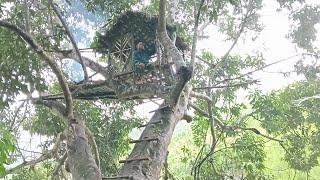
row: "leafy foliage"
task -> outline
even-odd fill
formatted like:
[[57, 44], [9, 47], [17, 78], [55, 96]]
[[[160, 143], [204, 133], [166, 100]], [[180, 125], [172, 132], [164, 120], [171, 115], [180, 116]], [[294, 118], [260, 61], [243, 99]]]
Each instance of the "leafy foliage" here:
[[[262, 179], [267, 179], [269, 178], [264, 171], [264, 162], [265, 154], [262, 140], [249, 133], [243, 133], [230, 129], [226, 129], [214, 128], [214, 132], [207, 133], [209, 126], [209, 122], [218, 120], [228, 126], [235, 127], [246, 127], [248, 123], [246, 114], [247, 106], [242, 103], [238, 103], [236, 95], [239, 89], [247, 89], [252, 78], [250, 73], [247, 74], [242, 71], [251, 71], [258, 69], [264, 65], [262, 56], [247, 56], [243, 57], [239, 56], [227, 56], [222, 59], [215, 57], [210, 52], [203, 52], [201, 57], [203, 63], [198, 64], [196, 70], [196, 75], [193, 82], [195, 87], [212, 87], [210, 88], [199, 89], [199, 91], [207, 95], [212, 101], [211, 103], [214, 119], [212, 120], [199, 113], [194, 120], [192, 126], [192, 130], [195, 143], [198, 146], [202, 146], [197, 158], [193, 161], [194, 165], [194, 178], [206, 179], [214, 177], [216, 179], [233, 178], [244, 177], [249, 179], [255, 177]], [[205, 111], [208, 109], [207, 102], [201, 99], [197, 99], [195, 103], [197, 107]], [[216, 135], [215, 152], [208, 144], [208, 134], [212, 139], [212, 133]], [[217, 86], [217, 89], [211, 88]]]
[[93, 134], [98, 147], [101, 164], [101, 170], [103, 174], [108, 175], [117, 174], [119, 166], [118, 160], [127, 153], [129, 149], [129, 133], [133, 128], [138, 126], [140, 119], [134, 116], [133, 104], [130, 102], [117, 103], [105, 101], [100, 102], [102, 103], [95, 104], [88, 102], [77, 102], [77, 110], [86, 121], [86, 124]]
[[320, 139], [319, 122], [320, 113], [315, 109], [318, 109], [320, 105], [318, 99], [311, 99], [298, 103], [300, 99], [318, 94], [319, 84], [318, 80], [314, 81], [303, 81], [295, 83], [279, 91], [275, 91], [267, 95], [264, 95], [258, 92], [251, 97], [252, 101], [251, 102], [258, 116], [261, 121], [261, 125], [270, 133], [280, 137], [284, 140], [285, 152], [285, 160], [289, 162], [290, 166], [295, 169], [308, 172], [314, 167], [318, 165], [317, 157], [320, 155], [319, 148], [317, 145]]
[[222, 147], [217, 150], [215, 154], [207, 160], [201, 168], [202, 172], [199, 177], [201, 179], [211, 178], [216, 179], [223, 179], [227, 177], [231, 179], [237, 178], [252, 179], [271, 179], [264, 171], [264, 165], [265, 153], [263, 147], [263, 142], [262, 140], [249, 133], [245, 133], [237, 135], [239, 136], [230, 142], [232, 143], [228, 143], [229, 146]]
[[42, 180], [49, 179], [51, 172], [52, 174], [53, 169], [52, 162], [44, 162], [46, 163], [42, 163], [35, 167], [25, 168], [12, 175], [11, 180]]
[[[192, 82], [195, 91], [206, 94], [212, 101], [213, 120], [197, 112], [192, 125], [192, 140], [188, 140], [186, 145], [177, 148], [179, 153], [177, 162], [183, 164], [184, 168], [181, 176], [191, 179], [190, 172], [198, 165], [197, 176], [201, 179], [233, 179], [237, 178], [256, 179], [274, 179], [271, 175], [267, 175], [264, 163], [266, 156], [264, 141], [255, 134], [242, 130], [255, 124], [253, 120], [246, 115], [249, 110], [246, 104], [237, 102], [237, 97], [239, 90], [246, 90], [255, 82], [251, 72], [264, 67], [263, 55], [259, 54], [242, 56], [230, 53], [232, 49], [224, 56], [219, 57], [209, 52], [203, 52], [201, 56], [202, 61], [196, 65], [194, 78]], [[281, 145], [285, 148], [284, 158], [289, 164], [291, 169], [309, 173], [312, 169], [318, 165], [320, 133], [319, 128], [319, 67], [316, 63], [307, 65], [301, 60], [295, 67], [297, 74], [305, 76], [305, 80], [292, 84], [284, 89], [272, 92], [266, 95], [258, 91], [254, 92], [251, 96], [252, 114], [259, 122], [258, 128], [261, 132], [282, 139]], [[84, 119], [87, 126], [93, 133], [99, 148], [102, 172], [106, 175], [117, 174], [119, 166], [117, 162], [121, 156], [125, 155], [129, 149], [129, 133], [140, 121], [135, 115], [132, 102], [99, 101], [94, 102], [84, 101], [76, 102], [76, 112]], [[15, 34], [0, 27], [0, 109], [13, 110], [8, 108], [19, 93], [49, 90], [51, 93], [56, 92], [61, 93], [61, 89], [48, 77], [51, 73], [32, 52], [23, 40]], [[0, 19], [15, 24], [32, 35], [37, 42], [48, 52], [64, 49], [69, 47], [65, 32], [45, 0], [28, 4], [28, 14], [22, 1], [12, 1], [0, 0]], [[232, 41], [236, 44], [241, 34], [252, 35], [254, 31], [256, 36], [262, 29], [259, 13], [265, 1], [259, 0], [216, 0], [205, 2], [201, 9], [200, 24], [205, 26], [209, 24], [214, 26], [221, 34], [225, 35], [227, 41]], [[24, 129], [31, 133], [54, 137], [65, 128], [64, 122], [50, 110], [39, 106], [29, 112], [32, 116], [15, 123], [14, 118], [22, 114], [10, 112], [10, 116], [1, 119], [1, 126], [6, 126], [0, 132], [0, 177], [4, 172], [4, 164], [9, 162], [11, 153], [15, 150], [12, 136], [6, 129], [12, 129], [11, 124], [22, 124]], [[306, 5], [304, 0], [276, 0], [282, 9], [290, 10], [290, 17], [292, 21], [292, 29], [288, 36], [298, 47], [315, 54], [319, 51], [316, 46], [317, 38], [316, 26], [320, 21], [319, 6]], [[157, 15], [158, 1], [152, 0], [149, 7], [140, 8], [142, 1], [138, 0], [120, 1], [82, 0], [88, 11], [98, 14], [109, 21], [108, 24], [115, 25], [111, 21], [128, 11], [134, 6], [144, 10], [149, 15]], [[189, 41], [193, 30], [194, 18], [201, 1], [182, 1], [177, 8], [177, 32]], [[74, 29], [73, 25], [80, 24], [78, 13], [70, 10], [68, 6], [78, 7], [79, 1], [66, 0], [68, 4], [62, 3], [65, 19], [71, 17], [70, 28], [79, 40], [83, 40], [78, 36], [87, 37], [84, 30]], [[50, 174], [53, 168], [50, 161], [48, 165], [44, 165], [35, 171], [31, 168], [22, 170], [13, 175], [13, 179], [45, 179], [47, 170]], [[143, 22], [131, 27], [132, 23], [128, 25], [128, 18], [114, 30], [120, 36], [124, 35], [118, 31], [123, 24], [130, 26], [132, 32], [144, 31], [143, 27], [147, 26]], [[192, 102], [202, 110], [208, 110], [208, 103], [202, 99], [198, 99]], [[155, 37], [155, 24], [152, 28], [152, 41]], [[210, 141], [215, 134], [216, 144], [212, 145]], [[217, 120], [221, 121], [225, 127], [217, 125]], [[213, 88], [200, 88], [208, 86]], [[216, 126], [210, 127], [211, 123]]]
[[200, 146], [202, 145], [204, 140], [205, 140], [207, 135], [207, 131], [209, 127], [209, 124], [207, 119], [203, 117], [199, 116], [196, 116], [194, 119], [194, 123], [192, 123], [192, 127], [193, 137], [195, 145]]
[[296, 12], [294, 12], [292, 16], [292, 20], [296, 22], [293, 26], [292, 32], [290, 32], [288, 36], [292, 39], [293, 43], [296, 43], [298, 47], [305, 49], [310, 52], [315, 52], [317, 51], [319, 47], [315, 47], [314, 43], [317, 39], [317, 31], [315, 25], [319, 24], [320, 22], [320, 6], [304, 6], [304, 7]]
[[5, 169], [4, 165], [9, 163], [10, 160], [9, 155], [15, 151], [15, 146], [14, 139], [11, 133], [4, 128], [3, 124], [0, 124], [0, 177], [1, 177], [5, 175]]
[[32, 88], [39, 90], [45, 90], [43, 79], [39, 75], [41, 68], [41, 64], [35, 55], [29, 50], [24, 41], [20, 37], [13, 33], [5, 29], [0, 28], [0, 74], [1, 78], [0, 85], [1, 92], [0, 93], [0, 108], [4, 108], [4, 106], [8, 106], [15, 96], [21, 91], [27, 91], [29, 83], [34, 86]]

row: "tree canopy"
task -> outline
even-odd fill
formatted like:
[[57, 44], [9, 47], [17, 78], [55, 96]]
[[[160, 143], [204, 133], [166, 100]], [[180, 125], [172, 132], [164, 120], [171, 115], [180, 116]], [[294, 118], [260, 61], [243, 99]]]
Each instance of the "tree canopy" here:
[[[319, 177], [320, 130], [319, 95], [319, 45], [320, 4], [315, 1], [299, 0], [194, 0], [190, 1], [140, 0], [72, 0], [60, 1], [0, 0], [0, 177], [7, 179], [192, 179], [289, 179], [306, 179]], [[268, 10], [286, 16], [289, 25], [286, 37], [291, 44], [290, 51], [297, 53], [289, 57], [276, 54], [277, 59], [271, 59], [262, 44], [270, 39], [262, 34], [267, 27], [262, 20]], [[156, 67], [156, 75], [145, 74], [146, 81], [139, 85], [134, 70], [129, 68], [134, 47], [141, 38], [151, 43], [153, 55], [151, 61]], [[259, 85], [265, 83], [257, 74], [272, 76], [264, 70], [276, 70], [280, 63], [287, 63], [286, 72], [277, 72], [276, 78], [286, 78], [292, 81], [268, 92]], [[210, 44], [204, 44], [209, 38]]]

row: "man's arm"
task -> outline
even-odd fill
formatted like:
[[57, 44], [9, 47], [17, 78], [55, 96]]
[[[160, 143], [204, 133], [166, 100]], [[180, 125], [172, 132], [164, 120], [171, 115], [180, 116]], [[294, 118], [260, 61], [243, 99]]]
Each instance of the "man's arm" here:
[[134, 65], [139, 62], [139, 58], [138, 53], [137, 51], [133, 51], [133, 57], [132, 61]]

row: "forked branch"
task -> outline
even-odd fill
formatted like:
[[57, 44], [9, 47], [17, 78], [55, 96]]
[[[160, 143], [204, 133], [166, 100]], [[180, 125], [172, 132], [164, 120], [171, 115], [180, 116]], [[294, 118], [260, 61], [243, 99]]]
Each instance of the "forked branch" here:
[[4, 21], [0, 21], [0, 27], [4, 27], [16, 33], [20, 36], [29, 44], [36, 54], [38, 54], [40, 57], [42, 59], [49, 65], [56, 76], [61, 87], [63, 91], [66, 103], [66, 111], [69, 118], [73, 118], [73, 105], [72, 98], [68, 85], [64, 76], [61, 70], [53, 59], [45, 53], [43, 49], [35, 42], [31, 36], [15, 25], [9, 23]]

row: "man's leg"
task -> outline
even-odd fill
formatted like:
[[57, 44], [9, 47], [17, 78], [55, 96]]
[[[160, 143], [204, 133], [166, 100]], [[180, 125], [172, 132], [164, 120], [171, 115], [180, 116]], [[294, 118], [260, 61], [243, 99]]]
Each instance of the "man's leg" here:
[[148, 63], [147, 65], [146, 63], [146, 68], [153, 76], [156, 75], [155, 71], [155, 67], [152, 63]]
[[149, 72], [150, 72], [152, 76], [151, 79], [153, 81], [157, 80], [157, 76], [156, 71], [154, 64], [150, 63], [149, 62], [146, 66], [146, 68], [148, 71]]
[[140, 63], [136, 63], [135, 65], [135, 69], [134, 72], [136, 76], [136, 81], [137, 79], [136, 84], [143, 84], [142, 76], [143, 74], [144, 69], [141, 65]]

